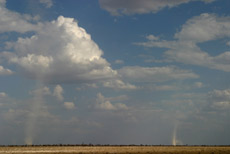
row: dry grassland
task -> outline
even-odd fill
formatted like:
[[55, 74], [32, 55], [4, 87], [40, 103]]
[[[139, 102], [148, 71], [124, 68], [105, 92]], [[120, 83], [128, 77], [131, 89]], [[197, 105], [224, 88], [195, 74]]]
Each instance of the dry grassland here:
[[27, 146], [29, 147], [0, 147], [0, 154], [230, 154], [230, 147], [218, 146], [210, 147], [212, 146], [37, 146], [33, 147]]

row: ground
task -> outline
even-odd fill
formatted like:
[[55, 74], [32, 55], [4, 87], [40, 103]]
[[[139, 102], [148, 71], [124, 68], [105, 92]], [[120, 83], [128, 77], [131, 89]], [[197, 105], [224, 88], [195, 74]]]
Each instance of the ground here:
[[4, 147], [0, 147], [0, 153], [3, 154], [32, 154], [30, 153], [37, 154], [113, 154], [117, 153], [122, 154], [154, 154], [229, 154], [230, 152], [230, 146], [14, 146], [8, 147], [10, 146], [6, 146]]

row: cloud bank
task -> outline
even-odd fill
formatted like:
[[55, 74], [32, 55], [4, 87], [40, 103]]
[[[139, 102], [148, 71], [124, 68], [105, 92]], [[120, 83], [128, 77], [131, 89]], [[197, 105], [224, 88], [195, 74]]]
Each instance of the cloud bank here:
[[151, 48], [152, 47], [167, 48], [164, 54], [168, 60], [170, 60], [186, 64], [190, 64], [195, 65], [206, 67], [213, 69], [221, 70], [226, 72], [230, 72], [230, 52], [228, 51], [223, 52], [215, 56], [209, 55], [207, 51], [202, 50], [199, 46], [199, 44], [206, 42], [230, 37], [230, 16], [219, 17], [214, 14], [205, 13], [198, 16], [194, 17], [190, 19], [184, 24], [179, 32], [175, 33], [174, 38], [175, 40], [171, 41], [163, 40], [149, 40], [146, 42], [136, 44], [142, 46]]
[[135, 82], [163, 82], [172, 80], [176, 80], [191, 79], [198, 78], [199, 76], [191, 71], [187, 70], [180, 69], [174, 66], [156, 67], [149, 67], [131, 66], [126, 66], [128, 67], [124, 67], [117, 71], [119, 72], [119, 73], [122, 77]]

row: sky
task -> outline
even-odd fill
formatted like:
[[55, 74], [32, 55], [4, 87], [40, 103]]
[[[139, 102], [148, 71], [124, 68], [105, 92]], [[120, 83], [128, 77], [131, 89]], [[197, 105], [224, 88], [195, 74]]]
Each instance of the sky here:
[[93, 0], [0, 0], [0, 145], [45, 144], [134, 144], [163, 145], [229, 145], [230, 131], [230, 57], [230, 0], [224, 0]]

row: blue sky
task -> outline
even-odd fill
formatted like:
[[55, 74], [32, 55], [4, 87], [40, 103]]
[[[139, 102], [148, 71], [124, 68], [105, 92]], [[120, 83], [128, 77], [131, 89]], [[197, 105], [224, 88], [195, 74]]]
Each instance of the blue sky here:
[[177, 145], [181, 144], [196, 145], [224, 145], [229, 144], [230, 90], [230, 1], [226, 0], [97, 0], [70, 0], [66, 1], [56, 0], [0, 0], [0, 145], [17, 144], [79, 144], [83, 143], [104, 144], [150, 144]]

